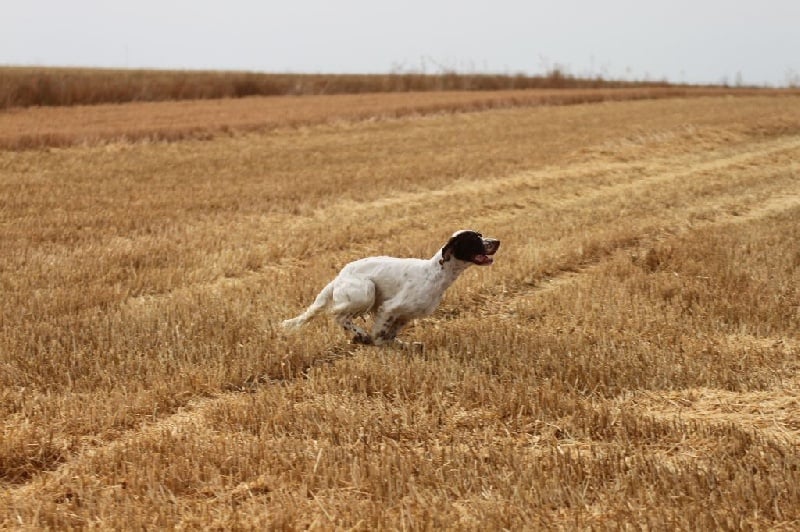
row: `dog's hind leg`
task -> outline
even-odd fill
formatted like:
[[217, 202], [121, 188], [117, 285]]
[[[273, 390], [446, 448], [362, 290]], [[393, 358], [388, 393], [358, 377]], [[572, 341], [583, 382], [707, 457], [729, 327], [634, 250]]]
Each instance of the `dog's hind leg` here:
[[333, 306], [331, 311], [337, 321], [345, 330], [354, 334], [352, 342], [359, 344], [373, 344], [373, 338], [363, 329], [352, 322], [353, 318], [366, 313], [371, 310], [375, 303], [376, 291], [375, 284], [371, 280], [351, 277], [336, 278], [333, 295]]
[[336, 321], [347, 331], [354, 334], [352, 339], [352, 343], [356, 344], [373, 345], [373, 338], [363, 329], [352, 322], [352, 316], [346, 315], [348, 316], [337, 316]]

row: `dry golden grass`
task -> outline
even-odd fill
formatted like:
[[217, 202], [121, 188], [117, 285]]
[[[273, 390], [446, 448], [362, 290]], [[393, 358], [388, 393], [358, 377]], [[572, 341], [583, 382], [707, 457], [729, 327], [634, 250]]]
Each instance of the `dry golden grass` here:
[[[449, 529], [600, 528], [794, 528], [800, 521], [800, 420], [798, 410], [800, 351], [800, 97], [722, 97], [507, 109], [387, 120], [330, 122], [299, 128], [171, 143], [116, 143], [0, 153], [0, 394], [0, 526], [12, 528], [445, 528]], [[469, 271], [450, 290], [437, 314], [404, 332], [405, 339], [424, 342], [424, 353], [351, 346], [329, 319], [313, 322], [301, 335], [284, 335], [278, 321], [299, 311], [346, 261], [370, 254], [430, 256], [453, 229], [476, 227], [504, 240], [494, 267]]]

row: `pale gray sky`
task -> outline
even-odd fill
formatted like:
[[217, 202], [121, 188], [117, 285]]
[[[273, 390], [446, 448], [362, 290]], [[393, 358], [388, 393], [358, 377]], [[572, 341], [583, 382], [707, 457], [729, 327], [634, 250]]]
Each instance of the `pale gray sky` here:
[[744, 83], [780, 85], [800, 81], [800, 0], [602, 0], [483, 0], [413, 0], [382, 2], [375, 0], [286, 0], [282, 1], [208, 0], [4, 0], [0, 14], [0, 65], [24, 65], [247, 70], [277, 72], [338, 73], [384, 73], [401, 69], [434, 72], [444, 68], [465, 72], [542, 73], [558, 63], [575, 75], [598, 74], [606, 77], [632, 79], [667, 79], [678, 82], [737, 82], [737, 75]]

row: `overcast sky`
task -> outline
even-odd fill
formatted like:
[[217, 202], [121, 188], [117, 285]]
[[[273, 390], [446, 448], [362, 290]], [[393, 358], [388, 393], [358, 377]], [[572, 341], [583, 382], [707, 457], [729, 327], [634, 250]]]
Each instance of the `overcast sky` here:
[[276, 72], [334, 73], [455, 70], [463, 72], [542, 73], [558, 64], [574, 75], [602, 75], [609, 78], [668, 80], [678, 82], [720, 82], [781, 85], [800, 81], [800, 0], [604, 0], [519, 0], [412, 0], [383, 2], [376, 0], [291, 0], [275, 1], [223, 0], [4, 0], [0, 14], [0, 65], [23, 65], [246, 70]]

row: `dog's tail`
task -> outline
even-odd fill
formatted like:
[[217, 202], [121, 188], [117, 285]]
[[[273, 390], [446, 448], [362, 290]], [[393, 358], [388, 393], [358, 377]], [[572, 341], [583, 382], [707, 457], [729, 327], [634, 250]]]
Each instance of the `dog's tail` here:
[[282, 323], [282, 327], [286, 329], [297, 329], [315, 316], [322, 310], [329, 305], [333, 298], [333, 282], [328, 283], [317, 296], [314, 302], [301, 314], [295, 318], [284, 320]]

